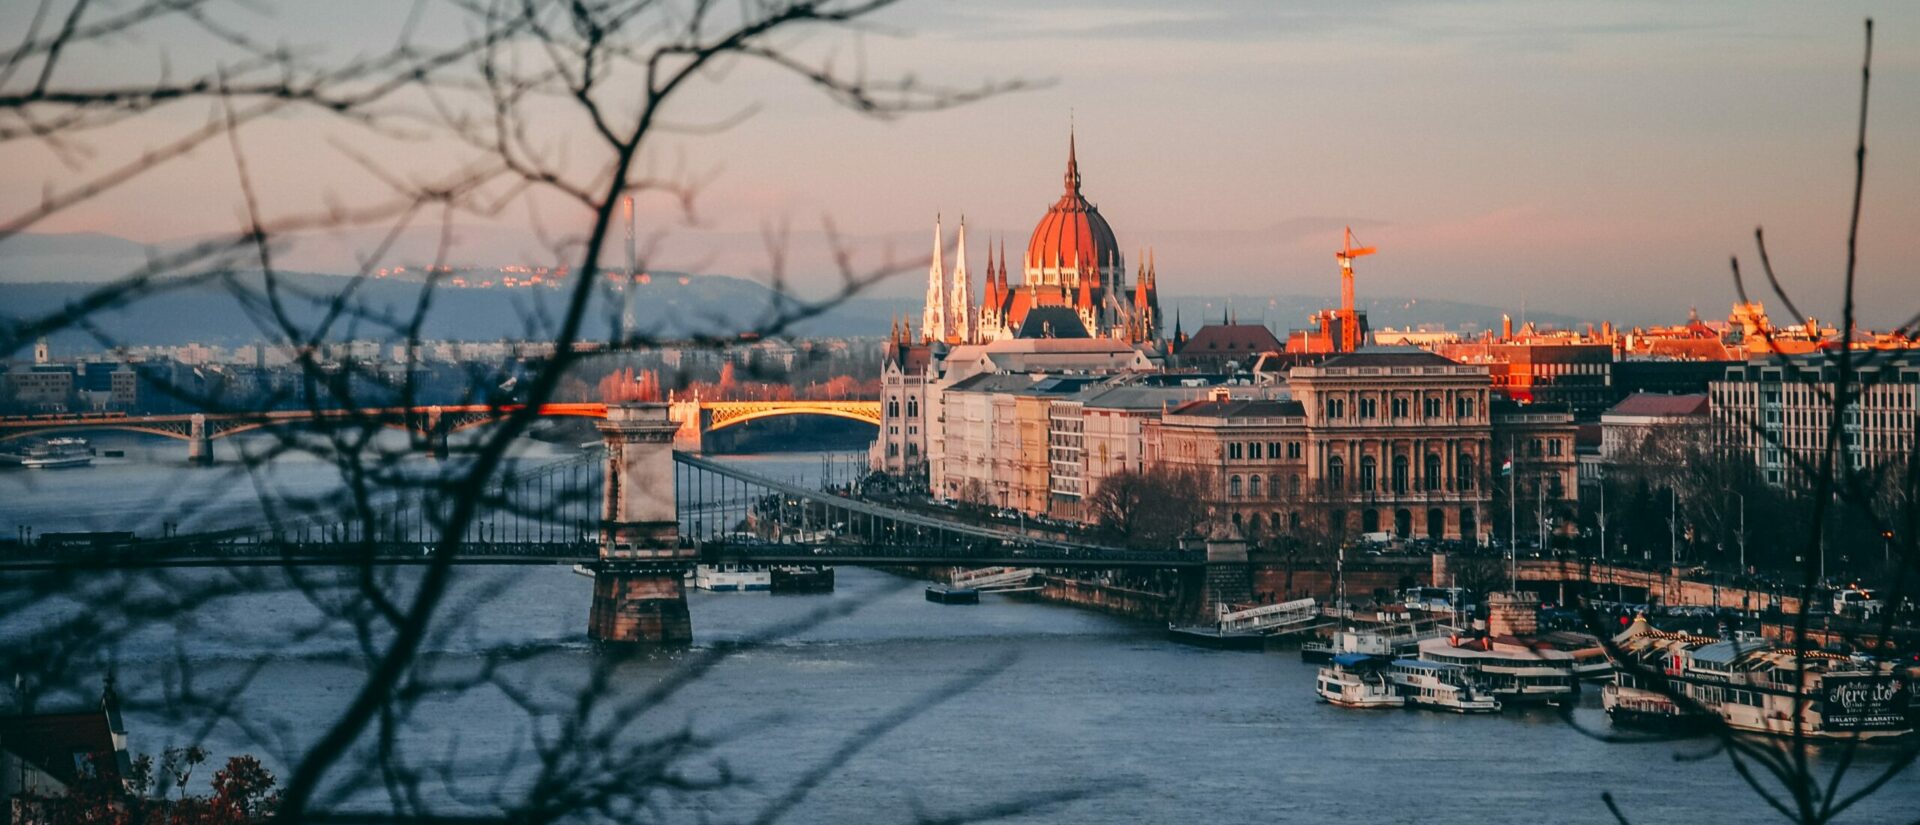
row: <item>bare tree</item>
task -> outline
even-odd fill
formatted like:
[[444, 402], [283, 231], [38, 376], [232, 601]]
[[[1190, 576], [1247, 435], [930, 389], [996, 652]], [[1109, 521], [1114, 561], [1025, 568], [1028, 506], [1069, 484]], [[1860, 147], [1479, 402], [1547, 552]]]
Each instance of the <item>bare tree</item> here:
[[[854, 112], [877, 119], [951, 107], [1017, 88], [1017, 82], [948, 87], [870, 73], [858, 38], [893, 0], [687, 0], [424, 0], [413, 5], [392, 46], [345, 57], [318, 44], [269, 42], [255, 33], [258, 8], [219, 0], [40, 1], [15, 45], [0, 53], [0, 147], [34, 147], [60, 159], [39, 202], [0, 216], [0, 244], [199, 154], [225, 152], [243, 211], [237, 229], [161, 255], [49, 315], [0, 321], [0, 353], [53, 333], [83, 332], [107, 350], [120, 346], [99, 316], [175, 290], [220, 286], [269, 343], [291, 354], [298, 381], [263, 396], [235, 397], [216, 387], [155, 380], [154, 387], [194, 410], [225, 414], [294, 407], [314, 414], [314, 427], [272, 430], [229, 471], [235, 484], [252, 486], [274, 536], [322, 531], [364, 544], [358, 562], [329, 572], [228, 570], [213, 575], [73, 569], [13, 578], [0, 591], [0, 617], [41, 617], [34, 637], [0, 655], [4, 670], [35, 675], [20, 693], [23, 705], [77, 691], [97, 677], [98, 652], [154, 626], [205, 634], [193, 619], [214, 604], [281, 587], [306, 600], [316, 618], [286, 639], [248, 638], [248, 627], [214, 632], [254, 651], [325, 634], [350, 640], [364, 677], [323, 729], [290, 740], [244, 710], [262, 663], [217, 680], [199, 673], [182, 645], [162, 693], [128, 698], [203, 735], [219, 724], [245, 731], [287, 769], [276, 813], [280, 821], [437, 819], [470, 811], [515, 822], [627, 817], [677, 799], [737, 785], [729, 771], [712, 769], [715, 740], [656, 718], [656, 711], [739, 647], [727, 644], [694, 657], [671, 678], [640, 691], [616, 690], [623, 655], [605, 655], [565, 699], [537, 696], [514, 671], [533, 654], [510, 648], [484, 650], [475, 664], [454, 668], [423, 654], [462, 637], [461, 618], [498, 589], [457, 585], [455, 571], [467, 541], [501, 513], [538, 514], [511, 495], [512, 449], [587, 356], [661, 344], [659, 332], [622, 323], [618, 290], [633, 288], [638, 272], [605, 262], [624, 199], [660, 199], [694, 222], [704, 177], [668, 160], [663, 135], [696, 135], [733, 124], [674, 121], [677, 108], [743, 65], [769, 67]], [[460, 402], [489, 406], [497, 420], [458, 462], [426, 477], [404, 466], [428, 434], [398, 448], [376, 436], [395, 422], [375, 408], [418, 407], [421, 333], [444, 299], [456, 220], [502, 220], [524, 211], [565, 280], [554, 301], [524, 307], [525, 337], [545, 343], [542, 354], [474, 374]], [[425, 704], [476, 690], [500, 694], [541, 725], [528, 748], [498, 767], [525, 780], [476, 799], [453, 781], [466, 767], [448, 753], [422, 759], [397, 741]], [[383, 187], [362, 200], [297, 207], [254, 173], [268, 122], [294, 116]], [[914, 264], [890, 259], [862, 267], [828, 225], [839, 282], [824, 298], [804, 299], [789, 291], [783, 234], [769, 232], [772, 300], [746, 318], [713, 318], [677, 343], [702, 347], [782, 332]], [[829, 774], [885, 732], [997, 671], [1003, 662], [971, 672], [855, 733], [791, 789], [766, 799], [757, 821], [777, 821]], [[377, 239], [348, 278], [320, 287], [284, 271], [279, 260], [300, 236], [370, 230]], [[216, 52], [179, 73], [165, 63], [145, 80], [94, 82], [80, 68], [130, 41], [188, 42]], [[402, 235], [420, 227], [438, 233], [437, 250], [407, 305], [393, 307], [363, 298]], [[374, 547], [397, 505], [414, 508], [431, 527], [427, 564], [401, 574], [375, 564]], [[272, 468], [292, 456], [334, 467], [339, 486], [316, 494], [277, 488]], [[430, 171], [391, 167], [379, 148], [393, 143], [425, 143], [447, 162]], [[405, 355], [399, 371], [331, 350], [344, 338], [375, 339]], [[997, 800], [959, 818], [1004, 816], [1075, 795], [1071, 791], [1041, 799]], [[95, 142], [153, 135], [133, 158], [97, 155]], [[666, 231], [654, 230], [635, 251], [644, 272]], [[617, 332], [605, 342], [588, 335], [597, 319]], [[175, 126], [195, 107], [208, 112], [201, 122]], [[845, 613], [834, 608], [785, 634]]]

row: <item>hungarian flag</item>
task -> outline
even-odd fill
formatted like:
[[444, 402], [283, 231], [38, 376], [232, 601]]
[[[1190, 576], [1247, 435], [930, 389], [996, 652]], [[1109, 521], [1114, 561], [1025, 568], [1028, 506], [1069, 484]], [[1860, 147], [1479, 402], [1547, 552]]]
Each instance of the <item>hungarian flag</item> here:
[[1511, 458], [1504, 460], [1500, 468], [1500, 474], [1502, 477], [1511, 476], [1513, 471], [1513, 463]]

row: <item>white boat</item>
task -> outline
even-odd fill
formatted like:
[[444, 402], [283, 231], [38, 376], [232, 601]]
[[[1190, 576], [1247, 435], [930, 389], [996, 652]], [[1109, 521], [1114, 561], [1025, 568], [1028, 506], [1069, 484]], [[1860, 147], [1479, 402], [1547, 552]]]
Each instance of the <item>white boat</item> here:
[[695, 588], [715, 592], [762, 591], [771, 590], [772, 576], [770, 568], [765, 565], [726, 563], [722, 564], [701, 564], [694, 567], [693, 581]]
[[1319, 669], [1316, 684], [1316, 692], [1323, 700], [1339, 706], [1359, 709], [1400, 708], [1405, 706], [1407, 701], [1387, 674], [1386, 666], [1389, 660], [1384, 657], [1358, 653], [1342, 653], [1334, 656], [1330, 662]]
[[1389, 676], [1409, 702], [1415, 706], [1460, 713], [1489, 713], [1501, 711], [1501, 704], [1491, 693], [1475, 685], [1469, 670], [1463, 666], [1412, 659], [1399, 659], [1392, 663]]
[[1532, 643], [1512, 637], [1447, 637], [1424, 640], [1419, 645], [1419, 658], [1426, 661], [1465, 667], [1474, 681], [1504, 704], [1559, 701], [1571, 697], [1577, 690], [1573, 655], [1541, 643]]
[[30, 448], [20, 463], [24, 467], [38, 469], [49, 469], [86, 466], [92, 462], [92, 451], [88, 441], [82, 438], [70, 437], [62, 437], [52, 439]]
[[1909, 683], [1891, 664], [1870, 662], [1820, 650], [1797, 651], [1776, 646], [1772, 640], [1742, 633], [1728, 640], [1652, 629], [1642, 617], [1615, 639], [1617, 646], [1639, 670], [1659, 672], [1666, 681], [1660, 691], [1631, 681], [1625, 665], [1614, 687], [1615, 701], [1606, 707], [1614, 721], [1648, 722], [1651, 714], [1667, 713], [1682, 716], [1668, 692], [1684, 696], [1690, 705], [1734, 731], [1778, 736], [1844, 740], [1907, 737], [1913, 734]]
[[1302, 661], [1309, 663], [1325, 663], [1342, 654], [1354, 653], [1386, 657], [1392, 657], [1395, 653], [1393, 639], [1386, 634], [1372, 630], [1343, 629], [1335, 632], [1328, 642], [1309, 642], [1302, 645], [1300, 651]]

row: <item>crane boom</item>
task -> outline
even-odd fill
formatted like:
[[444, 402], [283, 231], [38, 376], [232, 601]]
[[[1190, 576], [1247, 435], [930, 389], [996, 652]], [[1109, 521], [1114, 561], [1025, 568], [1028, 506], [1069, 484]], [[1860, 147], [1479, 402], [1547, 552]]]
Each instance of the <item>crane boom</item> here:
[[1340, 352], [1351, 352], [1357, 349], [1360, 342], [1354, 291], [1352, 259], [1377, 253], [1377, 248], [1372, 246], [1355, 247], [1355, 239], [1349, 225], [1345, 230], [1342, 250], [1334, 253], [1341, 269], [1342, 283], [1342, 302], [1340, 312], [1341, 329], [1340, 336]]

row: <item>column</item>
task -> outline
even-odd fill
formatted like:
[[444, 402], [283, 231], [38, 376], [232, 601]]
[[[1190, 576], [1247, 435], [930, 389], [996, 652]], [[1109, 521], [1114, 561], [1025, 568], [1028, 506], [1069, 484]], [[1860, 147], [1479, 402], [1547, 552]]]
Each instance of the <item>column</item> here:
[[598, 642], [653, 645], [683, 644], [692, 641], [691, 625], [683, 581], [684, 573], [697, 558], [697, 549], [680, 540], [672, 452], [674, 434], [680, 427], [669, 418], [667, 403], [631, 403], [609, 405], [606, 419], [598, 423], [606, 449], [599, 563], [595, 567], [594, 594], [588, 629], [589, 637]]

